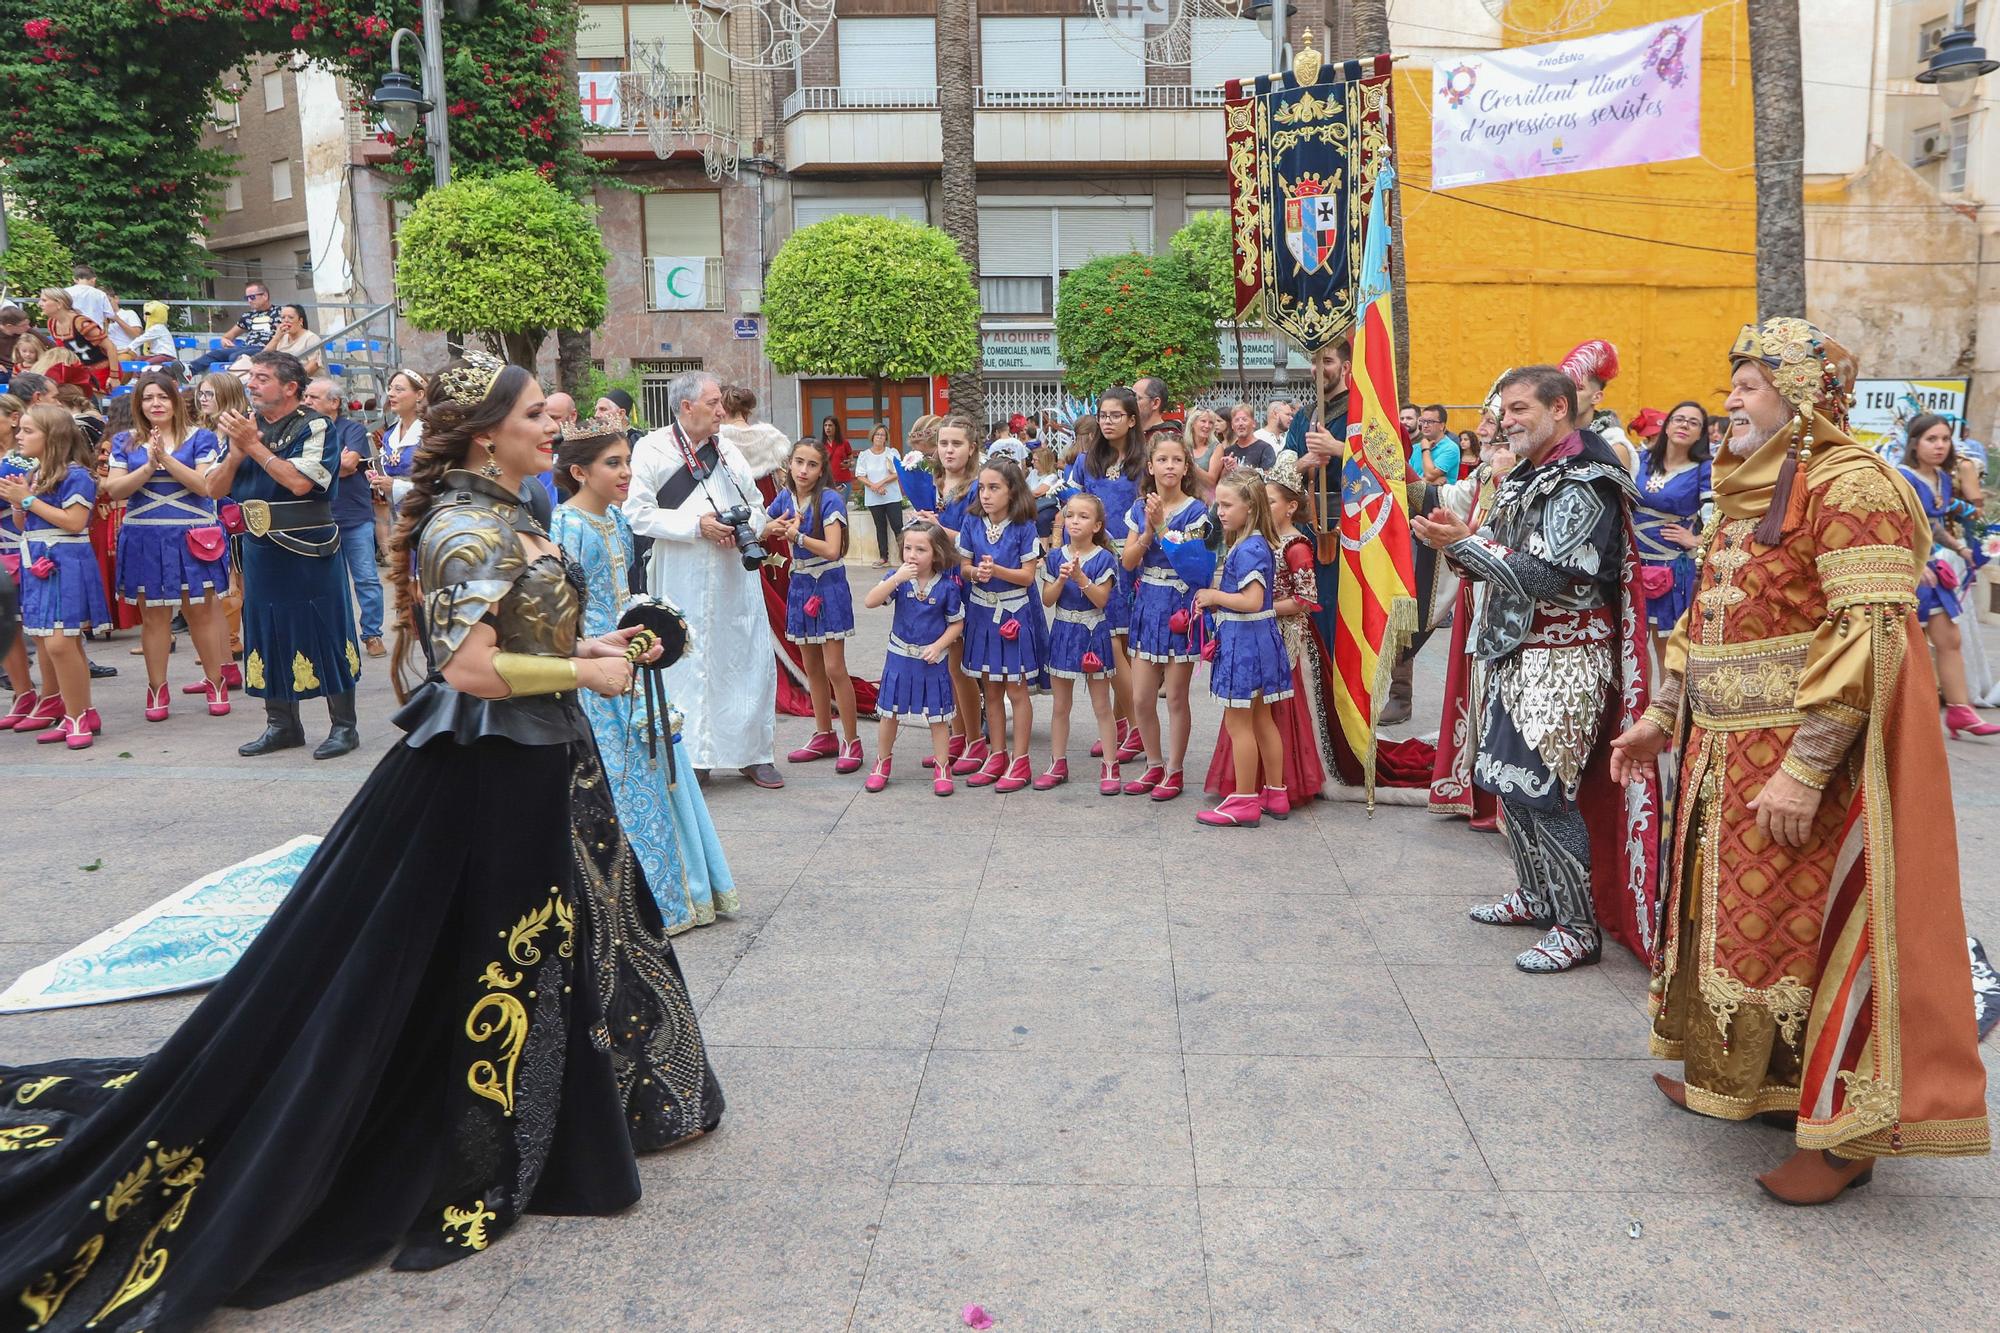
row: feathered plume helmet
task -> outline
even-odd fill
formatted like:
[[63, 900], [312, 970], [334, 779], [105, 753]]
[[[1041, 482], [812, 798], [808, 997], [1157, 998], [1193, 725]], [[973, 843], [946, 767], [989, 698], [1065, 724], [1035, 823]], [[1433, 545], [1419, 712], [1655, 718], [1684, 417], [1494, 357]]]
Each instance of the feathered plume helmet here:
[[1609, 341], [1593, 338], [1579, 344], [1564, 356], [1559, 367], [1581, 389], [1587, 377], [1594, 379], [1601, 385], [1609, 384], [1618, 375], [1620, 368], [1617, 350]]

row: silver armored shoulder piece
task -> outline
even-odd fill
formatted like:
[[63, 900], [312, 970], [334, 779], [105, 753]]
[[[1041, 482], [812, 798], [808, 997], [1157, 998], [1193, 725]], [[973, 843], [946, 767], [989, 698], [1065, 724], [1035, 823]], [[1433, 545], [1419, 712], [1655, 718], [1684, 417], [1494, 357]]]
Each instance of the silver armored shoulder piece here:
[[426, 524], [419, 547], [418, 576], [423, 593], [427, 627], [436, 661], [441, 664], [457, 650], [473, 626], [492, 613], [525, 569], [528, 561], [518, 538], [504, 517], [483, 503], [452, 504], [435, 511]]

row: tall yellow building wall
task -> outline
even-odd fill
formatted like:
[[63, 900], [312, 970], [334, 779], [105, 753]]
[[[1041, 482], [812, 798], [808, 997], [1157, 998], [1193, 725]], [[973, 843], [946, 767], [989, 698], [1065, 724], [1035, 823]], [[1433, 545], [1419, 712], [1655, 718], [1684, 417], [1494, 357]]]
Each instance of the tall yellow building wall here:
[[[1466, 404], [1481, 402], [1497, 374], [1510, 366], [1557, 359], [1585, 338], [1606, 337], [1618, 347], [1623, 370], [1607, 392], [1606, 404], [1627, 420], [1642, 405], [1666, 409], [1679, 399], [1697, 398], [1719, 412], [1729, 373], [1724, 357], [1740, 326], [1755, 316], [1755, 206], [1751, 94], [1744, 7], [1740, 4], [1709, 13], [1704, 22], [1701, 69], [1701, 157], [1647, 166], [1607, 169], [1431, 193], [1431, 67], [1399, 63], [1395, 87], [1410, 326], [1410, 392], [1415, 401]], [[1597, 20], [1574, 35], [1613, 31], [1689, 14], [1703, 7], [1700, 0], [1613, 0]], [[1593, 234], [1560, 223], [1732, 252], [1724, 254]], [[1530, 0], [1515, 0], [1509, 15], [1531, 27]], [[1509, 47], [1538, 40], [1510, 32]]]

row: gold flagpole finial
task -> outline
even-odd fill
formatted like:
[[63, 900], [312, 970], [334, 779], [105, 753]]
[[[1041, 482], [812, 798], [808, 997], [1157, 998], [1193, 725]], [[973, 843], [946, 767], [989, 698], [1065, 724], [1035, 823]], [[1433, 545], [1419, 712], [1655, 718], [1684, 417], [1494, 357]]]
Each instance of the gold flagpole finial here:
[[1322, 65], [1322, 55], [1314, 48], [1311, 29], [1307, 28], [1302, 35], [1300, 48], [1294, 53], [1293, 72], [1300, 86], [1315, 83]]

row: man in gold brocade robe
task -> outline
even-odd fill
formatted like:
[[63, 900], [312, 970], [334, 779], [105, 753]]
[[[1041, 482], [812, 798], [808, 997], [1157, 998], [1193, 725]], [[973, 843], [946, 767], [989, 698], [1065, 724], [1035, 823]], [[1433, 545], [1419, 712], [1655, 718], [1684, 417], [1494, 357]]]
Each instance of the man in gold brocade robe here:
[[1932, 667], [1912, 611], [1929, 530], [1916, 498], [1888, 465], [1842, 432], [1856, 371], [1850, 355], [1804, 319], [1775, 319], [1743, 331], [1731, 353], [1730, 436], [1714, 462], [1717, 516], [1703, 536], [1697, 595], [1664, 652], [1664, 679], [1645, 718], [1615, 741], [1613, 777], [1630, 781], [1676, 738], [1680, 756], [1679, 798], [1668, 861], [1669, 895], [1653, 980], [1653, 1053], [1684, 1062], [1684, 1081], [1655, 1075], [1665, 1096], [1688, 1111], [1729, 1119], [1795, 1119], [1796, 1152], [1758, 1182], [1787, 1204], [1826, 1203], [1869, 1176], [1875, 1156], [1985, 1154], [1989, 1135], [1965, 947], [1954, 829]]

